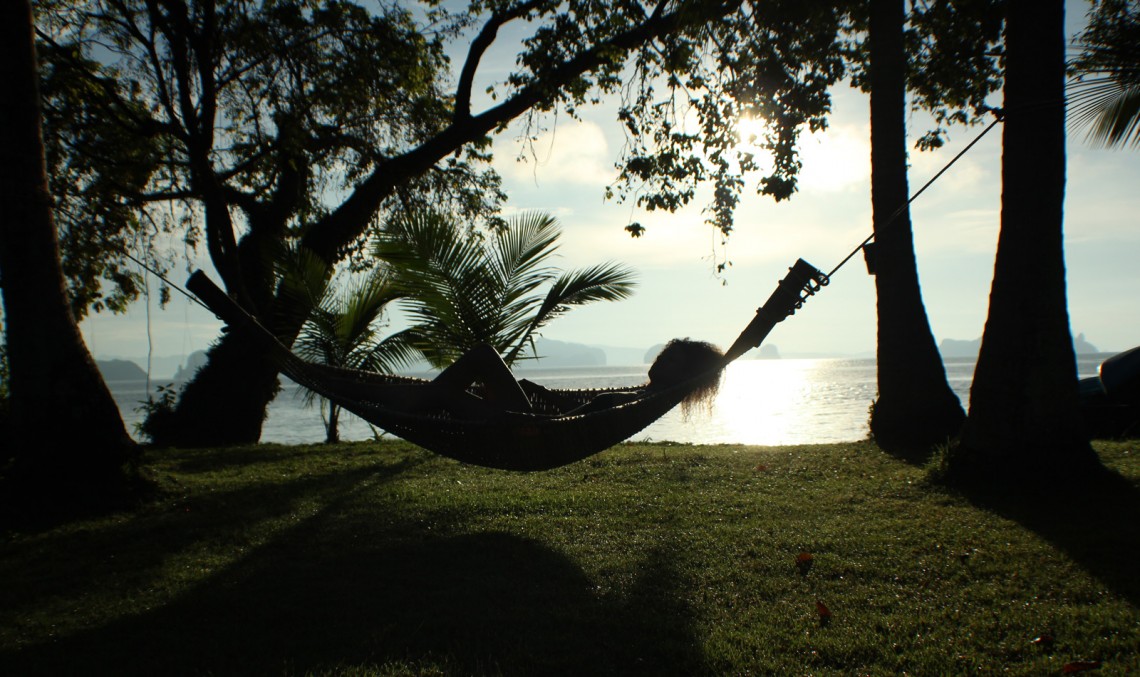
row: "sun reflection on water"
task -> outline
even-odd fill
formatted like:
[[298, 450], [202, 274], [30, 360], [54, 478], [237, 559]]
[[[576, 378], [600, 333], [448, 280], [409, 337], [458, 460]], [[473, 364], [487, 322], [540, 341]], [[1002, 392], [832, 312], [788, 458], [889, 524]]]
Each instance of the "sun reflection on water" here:
[[668, 440], [697, 443], [736, 443], [760, 445], [776, 445], [851, 441], [864, 438], [867, 433], [866, 412], [875, 394], [875, 374], [872, 362], [865, 360], [784, 360], [738, 361], [729, 366], [711, 414], [696, 413], [686, 422], [676, 409], [645, 431], [638, 439]]

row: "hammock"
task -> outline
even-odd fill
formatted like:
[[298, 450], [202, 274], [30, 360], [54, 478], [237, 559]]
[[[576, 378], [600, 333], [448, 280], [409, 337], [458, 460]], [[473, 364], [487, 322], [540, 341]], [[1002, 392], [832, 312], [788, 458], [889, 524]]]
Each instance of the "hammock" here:
[[[294, 354], [200, 271], [196, 271], [185, 285], [220, 319], [261, 345], [279, 370], [293, 381], [388, 432], [438, 454], [478, 466], [519, 471], [545, 470], [573, 463], [600, 452], [638, 433], [677, 405], [709, 372], [704, 372], [674, 386], [650, 392], [624, 404], [580, 414], [562, 414], [566, 400], [583, 406], [598, 396], [627, 389], [554, 390], [563, 408], [532, 396], [532, 413], [505, 411], [470, 394], [469, 401], [480, 414], [459, 416], [443, 411], [410, 411], [401, 407], [399, 392], [402, 388], [424, 388], [430, 381], [408, 377], [360, 371], [306, 362]], [[808, 298], [828, 283], [828, 277], [800, 258], [716, 366], [716, 372], [763, 341], [776, 323], [793, 314]]]

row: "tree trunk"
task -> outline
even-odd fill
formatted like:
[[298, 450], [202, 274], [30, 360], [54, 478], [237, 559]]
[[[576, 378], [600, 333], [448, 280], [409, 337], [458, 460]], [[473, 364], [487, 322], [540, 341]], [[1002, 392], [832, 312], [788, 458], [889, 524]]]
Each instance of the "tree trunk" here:
[[904, 0], [873, 0], [871, 4], [870, 43], [872, 198], [875, 244], [878, 333], [877, 347], [878, 397], [872, 409], [869, 429], [882, 448], [897, 452], [925, 451], [956, 436], [966, 415], [947, 381], [944, 367], [932, 334], [922, 300], [913, 245], [908, 201], [905, 81], [905, 54], [903, 40]]
[[44, 158], [38, 78], [29, 1], [4, 2], [0, 22], [4, 53], [0, 61], [0, 79], [7, 89], [0, 115], [0, 148], [4, 148], [4, 162], [0, 164], [0, 260], [10, 373], [11, 414], [4, 449], [15, 459], [14, 472], [31, 483], [40, 480], [75, 498], [118, 489], [107, 484], [124, 478], [123, 466], [135, 449], [115, 403], [87, 349], [70, 310], [61, 265]]
[[326, 434], [326, 443], [337, 443], [340, 441], [339, 434], [339, 421], [340, 407], [336, 404], [330, 401], [328, 404], [329, 408], [328, 413], [328, 418]]
[[970, 409], [960, 443], [948, 459], [950, 474], [972, 479], [988, 474], [1004, 480], [1042, 474], [1057, 477], [1099, 465], [1082, 429], [1078, 407], [1077, 370], [1067, 310], [1062, 230], [1065, 173], [1064, 51], [1065, 45], [1063, 0], [1010, 0], [1006, 24], [1007, 68], [1004, 89], [1005, 120], [1003, 133], [1001, 226], [986, 324], [970, 397]]
[[259, 441], [268, 405], [280, 390], [276, 366], [259, 351], [256, 345], [234, 332], [227, 332], [208, 350], [206, 362], [181, 391], [176, 410], [152, 412], [147, 423], [152, 442], [157, 446], [201, 447], [254, 444]]

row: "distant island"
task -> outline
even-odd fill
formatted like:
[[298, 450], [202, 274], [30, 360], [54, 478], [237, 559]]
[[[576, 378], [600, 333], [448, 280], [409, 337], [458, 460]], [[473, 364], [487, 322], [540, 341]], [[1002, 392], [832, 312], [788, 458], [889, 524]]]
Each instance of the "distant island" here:
[[528, 369], [607, 366], [607, 356], [606, 351], [600, 348], [581, 344], [553, 340], [540, 337], [535, 342], [537, 358], [521, 360], [515, 363], [515, 368], [523, 370]]
[[207, 361], [207, 353], [203, 349], [192, 353], [188, 356], [184, 365], [178, 367], [173, 378], [177, 381], [190, 380], [194, 375]]
[[[540, 337], [535, 341], [538, 358], [518, 360], [513, 367], [517, 370], [552, 369], [614, 366], [638, 366], [651, 364], [665, 344], [657, 344], [648, 349], [614, 346], [592, 345], [548, 339]], [[183, 358], [165, 357], [155, 358], [150, 378], [154, 380], [181, 382], [188, 381], [207, 361], [207, 351], [198, 350]], [[97, 360], [98, 366], [106, 381], [145, 381], [148, 373], [134, 360], [114, 358]], [[744, 359], [781, 359], [777, 345], [766, 344], [745, 354]], [[434, 371], [426, 362], [421, 361], [401, 369], [401, 373], [418, 374]]]
[[143, 381], [147, 379], [147, 375], [145, 371], [132, 361], [121, 359], [112, 359], [108, 360], [96, 360], [96, 365], [105, 381]]
[[[666, 344], [657, 344], [647, 349], [601, 345], [592, 345], [555, 340], [539, 337], [536, 341], [538, 358], [521, 360], [514, 365], [515, 370], [649, 365]], [[188, 381], [206, 361], [206, 351], [195, 351], [182, 360], [173, 356], [155, 358], [151, 379], [181, 381]], [[148, 374], [136, 361], [125, 359], [102, 359], [95, 362], [106, 381], [145, 381]], [[971, 340], [943, 339], [938, 347], [943, 358], [976, 358], [980, 350], [981, 338]], [[783, 357], [775, 344], [765, 344], [744, 355], [742, 359], [779, 359]], [[1082, 332], [1074, 338], [1074, 351], [1080, 355], [1101, 353], [1098, 347], [1091, 344]], [[410, 374], [421, 374], [433, 371], [427, 363], [421, 362], [400, 371]], [[789, 359], [824, 358], [837, 357], [833, 354], [791, 353]], [[874, 353], [854, 355], [873, 359]], [[174, 369], [173, 379], [169, 376], [172, 365]]]
[[[939, 347], [942, 357], [954, 357], [977, 358], [982, 340], [980, 336], [977, 340], [968, 340], [943, 339]], [[1073, 340], [1075, 353], [1079, 355], [1088, 354], [1095, 354], [1101, 352], [1097, 347], [1087, 341], [1084, 334], [1080, 333]]]

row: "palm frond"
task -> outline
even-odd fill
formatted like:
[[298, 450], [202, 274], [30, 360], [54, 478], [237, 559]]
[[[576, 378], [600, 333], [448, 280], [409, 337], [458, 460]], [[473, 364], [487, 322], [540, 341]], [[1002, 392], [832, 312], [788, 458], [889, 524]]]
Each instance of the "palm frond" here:
[[509, 355], [513, 359], [518, 356], [536, 331], [572, 307], [599, 301], [616, 301], [630, 297], [636, 286], [636, 276], [633, 270], [623, 265], [611, 262], [561, 273], [553, 282], [548, 292], [536, 311], [527, 329], [518, 336]]
[[561, 233], [554, 216], [539, 212], [527, 212], [510, 218], [505, 229], [497, 233], [493, 241], [492, 254], [488, 257], [490, 265], [497, 273], [508, 299], [517, 298], [532, 291], [552, 277], [553, 270], [544, 264], [556, 254]]
[[1089, 134], [1090, 140], [1107, 147], [1130, 145], [1140, 145], [1140, 87], [1134, 87], [1123, 91], [1104, 106]]
[[384, 373], [391, 373], [413, 365], [420, 360], [422, 354], [411, 341], [412, 336], [407, 329], [389, 336], [360, 355], [359, 364], [360, 369]]
[[394, 284], [407, 295], [400, 303], [413, 324], [405, 339], [436, 367], [446, 366], [479, 342], [491, 344], [509, 364], [532, 339], [535, 331], [567, 308], [598, 300], [615, 300], [627, 297], [632, 290], [632, 272], [613, 263], [561, 274], [551, 263], [556, 254], [561, 231], [554, 217], [540, 212], [527, 212], [510, 219], [506, 227], [485, 239], [440, 214], [418, 213], [387, 223], [374, 248], [374, 254], [389, 266]]
[[[404, 292], [392, 283], [389, 275], [383, 271], [374, 271], [341, 288], [340, 293], [326, 292], [303, 325], [293, 345], [293, 351], [305, 360], [333, 366], [389, 372], [414, 362], [418, 356], [413, 346], [407, 345], [399, 335], [379, 340], [379, 327], [388, 304], [400, 299]], [[314, 398], [310, 391], [306, 391], [305, 400], [310, 404]]]
[[1089, 23], [1079, 37], [1076, 45], [1081, 51], [1068, 68], [1074, 77], [1066, 88], [1072, 125], [1087, 128], [1087, 139], [1092, 143], [1108, 147], [1140, 144], [1140, 5], [1132, 0], [1116, 0], [1097, 3], [1089, 17]]
[[290, 300], [290, 303], [280, 304], [282, 308], [291, 309], [300, 314], [296, 319], [302, 322], [314, 308], [319, 307], [328, 292], [331, 270], [327, 263], [308, 249], [297, 247], [286, 247], [281, 250], [272, 262], [278, 281], [278, 290], [282, 297]]

